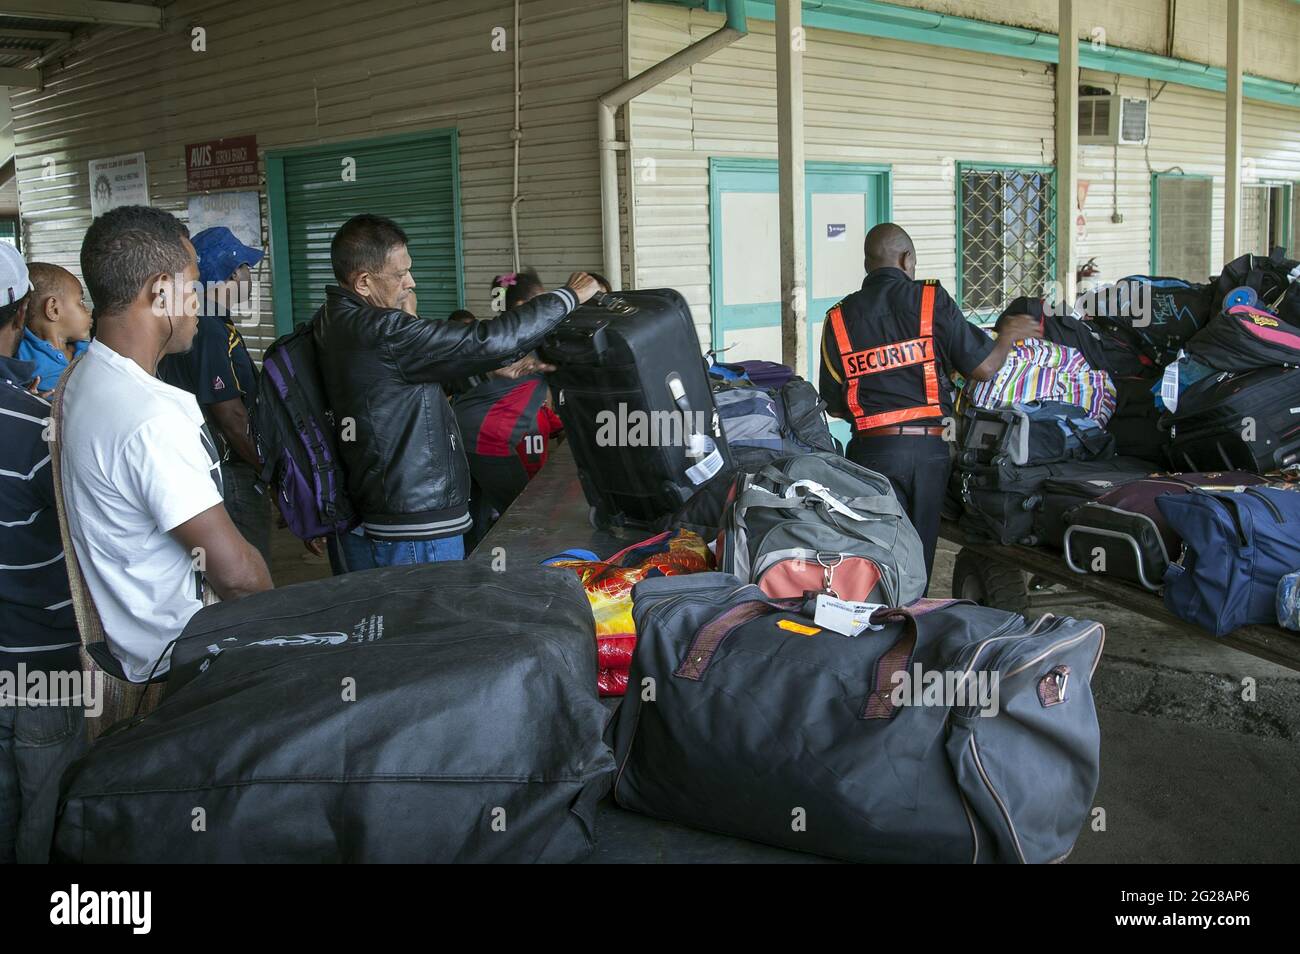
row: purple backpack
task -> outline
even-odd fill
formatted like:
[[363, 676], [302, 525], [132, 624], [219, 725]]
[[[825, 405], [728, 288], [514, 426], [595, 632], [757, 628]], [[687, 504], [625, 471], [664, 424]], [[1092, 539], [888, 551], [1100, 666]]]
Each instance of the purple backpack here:
[[775, 390], [780, 388], [795, 376], [792, 369], [784, 364], [763, 360], [747, 360], [733, 363], [715, 363], [709, 372], [725, 379], [743, 378], [760, 388]]
[[311, 321], [275, 341], [266, 351], [251, 419], [253, 435], [263, 465], [258, 484], [271, 487], [275, 502], [292, 533], [304, 540], [348, 531], [360, 521], [346, 493], [346, 483], [338, 450], [335, 419], [327, 400], [319, 372]]

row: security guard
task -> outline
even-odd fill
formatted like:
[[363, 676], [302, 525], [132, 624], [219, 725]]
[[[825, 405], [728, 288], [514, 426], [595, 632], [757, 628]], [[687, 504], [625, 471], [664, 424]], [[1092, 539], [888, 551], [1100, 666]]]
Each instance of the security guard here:
[[953, 415], [952, 371], [977, 381], [989, 380], [1002, 366], [1015, 340], [1041, 337], [1038, 324], [1027, 315], [1009, 314], [998, 321], [996, 341], [966, 318], [936, 280], [914, 281], [916, 253], [909, 235], [896, 224], [884, 223], [869, 230], [864, 246], [866, 275], [862, 288], [828, 310], [823, 331], [820, 392], [831, 414], [852, 422], [854, 434], [846, 453], [853, 462], [887, 476], [924, 545], [928, 574], [932, 566], [951, 463], [943, 420]]

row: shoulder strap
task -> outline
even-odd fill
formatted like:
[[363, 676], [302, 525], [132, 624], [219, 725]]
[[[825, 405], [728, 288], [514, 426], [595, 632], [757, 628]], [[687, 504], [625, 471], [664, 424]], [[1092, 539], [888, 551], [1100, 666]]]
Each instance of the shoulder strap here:
[[63, 373], [53, 396], [48, 434], [54, 495], [72, 602], [82, 645], [84, 669], [86, 647], [91, 643], [105, 641], [105, 636], [102, 621], [81, 570], [70, 532], [62, 482], [61, 451], [61, 434], [64, 420], [63, 405], [66, 387], [82, 359], [79, 354]]

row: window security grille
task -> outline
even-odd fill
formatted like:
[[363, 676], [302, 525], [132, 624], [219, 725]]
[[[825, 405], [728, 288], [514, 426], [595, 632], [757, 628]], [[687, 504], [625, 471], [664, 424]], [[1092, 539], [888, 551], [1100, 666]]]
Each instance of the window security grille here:
[[1020, 295], [1043, 295], [1049, 282], [1054, 279], [1056, 242], [1055, 199], [1052, 175], [1043, 171], [1009, 168], [1001, 169], [962, 170], [959, 199], [962, 215], [960, 240], [961, 306], [965, 311], [985, 316], [998, 313], [1010, 299]]

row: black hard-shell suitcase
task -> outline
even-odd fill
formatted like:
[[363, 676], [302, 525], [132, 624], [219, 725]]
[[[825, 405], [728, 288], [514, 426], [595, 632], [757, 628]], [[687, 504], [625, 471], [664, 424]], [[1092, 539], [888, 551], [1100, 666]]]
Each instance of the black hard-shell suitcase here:
[[[614, 760], [602, 737], [608, 715], [597, 694], [596, 644], [589, 602], [575, 574], [560, 568], [526, 567], [499, 573], [473, 561], [369, 570], [281, 588], [204, 608], [191, 619], [174, 650], [166, 697], [154, 712], [107, 732], [65, 775], [52, 855], [61, 862], [567, 862], [583, 859], [593, 847], [595, 806], [608, 788]], [[192, 828], [201, 806], [205, 829]]]
[[973, 539], [993, 540], [1003, 545], [1018, 544], [1035, 546], [1059, 542], [1060, 536], [1044, 524], [1044, 507], [1045, 485], [1050, 479], [1070, 480], [1095, 476], [1110, 478], [1118, 474], [1146, 473], [1149, 469], [1141, 460], [1115, 457], [1103, 460], [1073, 461], [1020, 467], [1004, 460], [993, 466], [963, 470], [960, 479], [963, 513], [958, 525]]
[[1263, 474], [1300, 461], [1300, 368], [1265, 368], [1237, 375], [1220, 375], [1199, 381], [1180, 396], [1177, 413], [1163, 416], [1161, 425], [1170, 431], [1169, 462], [1174, 471], [1244, 470]]
[[557, 368], [548, 378], [580, 475], [595, 526], [618, 524], [654, 525], [675, 511], [713, 476], [733, 463], [716, 411], [699, 342], [687, 302], [675, 290], [664, 289], [620, 292], [579, 307], [547, 337], [538, 354]]

